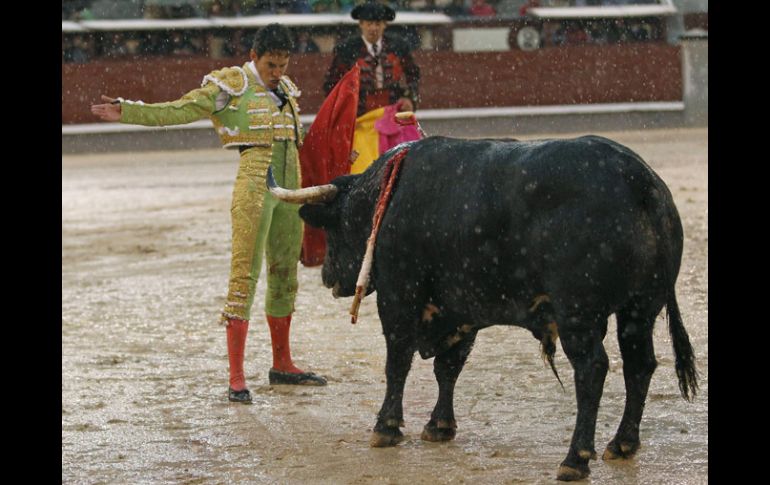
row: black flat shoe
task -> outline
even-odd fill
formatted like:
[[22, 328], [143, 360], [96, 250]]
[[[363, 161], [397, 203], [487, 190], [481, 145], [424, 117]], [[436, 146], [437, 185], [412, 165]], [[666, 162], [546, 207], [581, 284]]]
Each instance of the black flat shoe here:
[[326, 379], [311, 372], [293, 373], [279, 371], [271, 368], [269, 372], [269, 383], [272, 385], [297, 385], [320, 386], [325, 386], [327, 383]]
[[228, 397], [229, 401], [234, 402], [245, 404], [252, 404], [252, 398], [248, 389], [244, 389], [239, 391], [236, 391], [231, 388], [228, 388]]

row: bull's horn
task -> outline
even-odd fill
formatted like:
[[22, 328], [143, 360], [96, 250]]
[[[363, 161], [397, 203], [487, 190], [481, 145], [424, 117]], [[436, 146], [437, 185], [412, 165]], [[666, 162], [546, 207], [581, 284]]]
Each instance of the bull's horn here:
[[329, 184], [292, 190], [283, 188], [278, 186], [273, 175], [272, 168], [269, 166], [266, 177], [266, 184], [270, 193], [278, 199], [286, 202], [298, 204], [320, 204], [328, 202], [334, 199], [337, 195], [338, 189], [335, 185]]

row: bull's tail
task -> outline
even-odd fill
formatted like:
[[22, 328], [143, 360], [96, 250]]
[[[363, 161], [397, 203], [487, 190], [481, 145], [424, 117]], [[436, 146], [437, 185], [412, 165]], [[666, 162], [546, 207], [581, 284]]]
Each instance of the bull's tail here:
[[658, 266], [664, 274], [661, 282], [667, 285], [667, 295], [666, 308], [669, 330], [672, 340], [675, 357], [675, 366], [681, 394], [685, 400], [692, 401], [698, 392], [698, 374], [695, 364], [695, 355], [681, 317], [675, 293], [675, 285], [680, 266], [683, 247], [683, 227], [670, 191], [663, 181], [642, 158], [626, 147], [621, 148], [634, 159], [634, 163], [638, 163], [646, 170], [638, 173], [639, 177], [632, 177], [629, 183], [642, 206], [647, 208], [649, 218], [660, 243], [658, 255]]
[[680, 392], [684, 399], [691, 402], [695, 397], [699, 388], [698, 383], [698, 373], [696, 368], [694, 352], [690, 342], [688, 334], [684, 326], [679, 310], [673, 287], [670, 291], [666, 307], [669, 330], [672, 339], [675, 358], [675, 367], [679, 383]]

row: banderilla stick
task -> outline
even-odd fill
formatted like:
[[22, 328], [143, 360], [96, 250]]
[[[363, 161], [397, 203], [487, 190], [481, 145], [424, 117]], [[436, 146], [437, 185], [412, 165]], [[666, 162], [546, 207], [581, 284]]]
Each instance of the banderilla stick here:
[[373, 216], [372, 229], [367, 242], [366, 252], [358, 278], [355, 291], [354, 299], [350, 311], [352, 325], [357, 322], [358, 313], [361, 301], [364, 296], [368, 284], [374, 257], [374, 248], [378, 232], [385, 212], [388, 205], [401, 164], [408, 152], [408, 148], [403, 148], [387, 161], [386, 170], [390, 169], [381, 183], [381, 187]]

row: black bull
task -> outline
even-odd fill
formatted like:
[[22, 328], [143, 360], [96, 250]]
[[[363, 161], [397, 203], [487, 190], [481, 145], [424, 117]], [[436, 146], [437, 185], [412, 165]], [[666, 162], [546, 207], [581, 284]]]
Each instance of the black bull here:
[[[558, 471], [559, 480], [581, 479], [589, 474], [588, 460], [596, 457], [594, 445], [595, 424], [609, 362], [603, 344], [610, 314], [615, 314], [626, 389], [625, 411], [617, 431], [604, 452], [604, 460], [631, 457], [639, 447], [639, 426], [655, 362], [652, 326], [665, 305], [681, 394], [691, 400], [698, 390], [694, 354], [679, 312], [675, 292], [683, 245], [682, 224], [667, 186], [641, 158], [625, 146], [595, 135], [573, 139], [529, 141], [501, 140], [470, 140], [433, 137], [410, 143], [377, 239], [374, 263], [367, 293], [377, 290], [377, 304], [387, 348], [387, 390], [372, 436], [371, 446], [392, 446], [402, 440], [402, 394], [415, 350], [425, 358], [435, 355], [434, 368], [440, 395], [421, 437], [432, 442], [455, 438], [454, 386], [480, 329], [493, 325], [516, 325], [529, 329], [542, 344], [545, 357], [552, 359], [557, 337], [573, 368], [578, 412], [569, 451]], [[329, 185], [288, 192], [267, 181], [275, 195], [292, 202], [308, 202], [299, 209], [304, 222], [326, 230], [328, 246], [322, 273], [324, 284], [338, 296], [353, 296], [386, 163], [398, 147], [382, 156], [363, 174], [338, 177]]]

